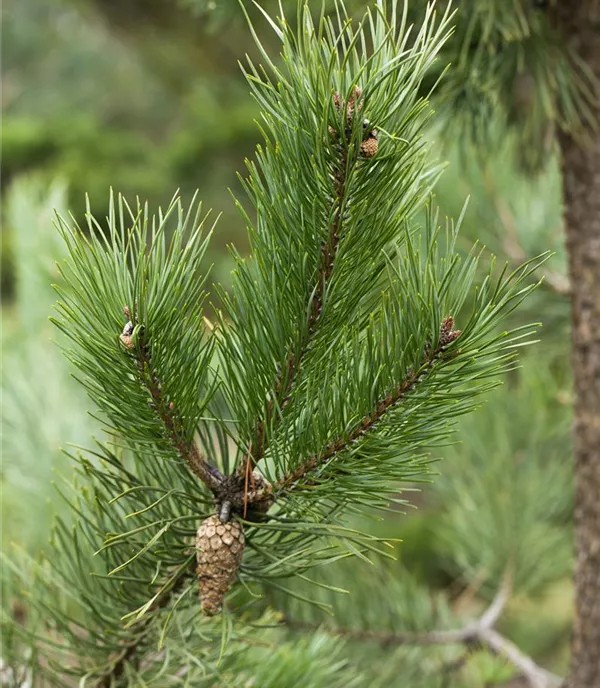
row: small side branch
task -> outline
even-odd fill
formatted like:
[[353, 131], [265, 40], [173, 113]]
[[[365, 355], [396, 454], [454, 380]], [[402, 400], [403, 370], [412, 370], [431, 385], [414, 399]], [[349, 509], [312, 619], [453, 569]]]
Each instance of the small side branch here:
[[139, 635], [130, 643], [124, 647], [110, 670], [101, 677], [97, 684], [98, 688], [111, 688], [118, 685], [122, 679], [126, 669], [127, 664], [131, 663], [137, 668], [140, 662], [140, 658], [136, 656], [147, 632], [148, 622], [144, 622], [141, 626]]
[[[183, 584], [191, 569], [191, 565], [180, 568], [171, 579], [167, 581], [162, 592], [155, 601], [153, 605], [147, 612], [145, 616], [132, 627], [132, 640], [124, 644], [119, 653], [113, 660], [111, 667], [97, 679], [97, 688], [114, 688], [122, 684], [127, 665], [130, 664], [138, 669], [143, 659], [140, 652], [145, 645], [145, 641], [150, 629], [154, 617], [152, 613], [166, 607]], [[191, 562], [196, 563], [194, 558]]]
[[156, 411], [167, 432], [169, 438], [173, 446], [184, 459], [192, 472], [214, 492], [218, 490], [223, 481], [223, 477], [218, 469], [210, 464], [206, 458], [202, 456], [193, 441], [189, 443], [185, 440], [180, 431], [181, 424], [173, 407], [165, 401], [160, 382], [151, 369], [149, 360], [143, 351], [142, 357], [138, 360], [141, 377], [149, 392]]
[[526, 655], [511, 641], [496, 631], [494, 627], [497, 623], [510, 596], [511, 590], [511, 574], [507, 572], [495, 598], [483, 614], [476, 620], [459, 629], [445, 630], [435, 630], [419, 633], [386, 632], [343, 628], [332, 629], [307, 623], [285, 620], [286, 626], [293, 630], [320, 630], [353, 640], [374, 642], [383, 646], [416, 645], [426, 646], [455, 644], [469, 647], [480, 646], [510, 662], [521, 675], [526, 678], [532, 688], [558, 688], [563, 684], [563, 679], [537, 665], [530, 657]]
[[356, 426], [346, 435], [331, 441], [320, 454], [315, 454], [305, 461], [293, 471], [278, 481], [274, 486], [275, 491], [288, 491], [314, 471], [326, 464], [337, 455], [351, 446], [370, 431], [374, 429], [386, 414], [406, 397], [407, 393], [415, 387], [425, 375], [429, 373], [437, 360], [441, 357], [446, 347], [460, 335], [460, 330], [454, 330], [454, 320], [450, 315], [441, 323], [439, 343], [436, 349], [426, 352], [420, 366], [416, 369], [412, 369], [405, 378], [395, 389], [380, 400], [373, 411], [362, 418]]
[[[143, 333], [136, 347], [132, 339], [133, 326], [130, 321], [121, 336], [121, 340], [125, 346], [131, 350], [134, 355], [139, 378], [141, 383], [145, 386], [152, 400], [152, 405], [164, 428], [172, 446], [186, 462], [192, 472], [214, 493], [218, 491], [224, 480], [223, 474], [201, 454], [193, 441], [189, 442], [184, 437], [182, 420], [178, 417], [176, 408], [164, 396], [161, 382], [152, 366], [150, 349]], [[129, 318], [130, 310], [126, 305], [125, 313]], [[131, 327], [131, 332], [126, 335], [127, 327]]]
[[506, 659], [525, 677], [533, 688], [558, 688], [564, 683], [562, 678], [544, 669], [535, 663], [532, 658], [526, 655], [511, 641], [492, 628], [483, 628], [479, 631], [477, 639], [481, 644], [493, 653]]

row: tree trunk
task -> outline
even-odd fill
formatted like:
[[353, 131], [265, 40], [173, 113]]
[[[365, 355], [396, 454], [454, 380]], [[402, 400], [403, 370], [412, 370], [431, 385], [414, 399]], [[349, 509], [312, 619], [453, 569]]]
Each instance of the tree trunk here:
[[[572, 645], [572, 660], [568, 685], [572, 688], [600, 688], [600, 131], [594, 131], [587, 142], [577, 141], [564, 133], [559, 136], [562, 158], [567, 246], [572, 289], [573, 365], [575, 401], [574, 414], [576, 593], [576, 613]], [[560, 2], [556, 4], [558, 25], [569, 45], [583, 59], [596, 78], [600, 81], [600, 2], [596, 0], [580, 0], [576, 2]], [[600, 124], [600, 106], [596, 106], [597, 119]]]

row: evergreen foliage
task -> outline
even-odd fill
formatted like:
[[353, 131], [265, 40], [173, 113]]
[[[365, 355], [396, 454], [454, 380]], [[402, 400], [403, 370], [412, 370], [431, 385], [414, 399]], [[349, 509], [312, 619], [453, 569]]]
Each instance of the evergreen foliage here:
[[[282, 43], [282, 63], [277, 65], [256, 39], [265, 68], [249, 63], [247, 77], [261, 110], [264, 139], [243, 183], [250, 203], [237, 202], [248, 226], [251, 257], [237, 256], [232, 289], [219, 291], [223, 308], [213, 325], [203, 317], [206, 278], [207, 220], [195, 203], [186, 211], [178, 199], [152, 217], [146, 205], [111, 199], [106, 225], [88, 215], [88, 228], [58, 219], [70, 256], [62, 262], [58, 324], [68, 340], [68, 354], [110, 437], [90, 450], [71, 451], [77, 474], [75, 483], [60, 486], [74, 519], [57, 517], [49, 558], [37, 563], [15, 555], [3, 568], [4, 598], [11, 599], [15, 585], [25, 587], [31, 612], [22, 626], [4, 614], [3, 658], [18, 670], [63, 686], [67, 675], [101, 687], [142, 682], [243, 685], [245, 671], [273, 686], [284, 671], [289, 686], [310, 672], [318, 685], [353, 685], [345, 661], [330, 662], [342, 645], [324, 634], [302, 642], [287, 660], [285, 643], [265, 657], [250, 652], [247, 665], [235, 654], [251, 635], [269, 641], [279, 620], [254, 601], [265, 594], [315, 600], [314, 582], [329, 590], [337, 584], [317, 577], [305, 592], [306, 572], [357, 554], [359, 559], [388, 550], [384, 537], [355, 529], [347, 514], [404, 502], [397, 496], [401, 485], [430, 475], [429, 447], [447, 441], [457, 420], [514, 365], [514, 350], [531, 336], [530, 325], [502, 331], [501, 323], [533, 289], [543, 258], [526, 262], [513, 272], [482, 264], [483, 253], [476, 248], [463, 257], [456, 248], [459, 223], [443, 227], [427, 199], [440, 170], [429, 163], [425, 133], [430, 103], [418, 95], [448, 36], [451, 16], [429, 8], [421, 27], [409, 31], [406, 12], [394, 1], [377, 3], [356, 30], [339, 6], [337, 19], [322, 18], [315, 26], [306, 7], [299, 3], [297, 34], [282, 18], [272, 26]], [[201, 522], [215, 513], [224, 524], [231, 519], [243, 526], [246, 544], [238, 578], [220, 618], [202, 617], [196, 595], [194, 534]], [[414, 218], [427, 206], [421, 226]]]

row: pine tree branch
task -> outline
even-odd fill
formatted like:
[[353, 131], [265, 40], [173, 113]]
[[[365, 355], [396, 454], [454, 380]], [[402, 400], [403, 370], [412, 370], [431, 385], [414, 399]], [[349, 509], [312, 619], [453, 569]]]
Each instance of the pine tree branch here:
[[378, 424], [387, 413], [406, 397], [407, 393], [413, 389], [433, 367], [436, 361], [440, 359], [447, 346], [460, 335], [460, 330], [453, 330], [454, 321], [451, 316], [443, 321], [440, 331], [440, 338], [438, 346], [434, 349], [425, 353], [420, 366], [416, 369], [412, 369], [400, 384], [379, 401], [375, 409], [360, 420], [348, 434], [331, 441], [320, 454], [315, 454], [305, 461], [293, 471], [279, 480], [273, 487], [275, 492], [284, 491], [289, 491], [309, 474], [327, 463], [340, 453], [347, 449], [370, 431], [376, 428]]
[[511, 595], [512, 587], [510, 570], [507, 570], [497, 593], [491, 604], [479, 618], [459, 629], [445, 630], [436, 630], [424, 632], [388, 632], [356, 629], [344, 627], [333, 629], [305, 622], [301, 622], [285, 619], [284, 624], [292, 630], [318, 630], [354, 640], [378, 643], [383, 646], [406, 645], [418, 645], [425, 646], [455, 644], [463, 644], [470, 648], [478, 645], [507, 660], [525, 677], [533, 688], [557, 688], [564, 682], [560, 677], [538, 666], [530, 657], [526, 655], [513, 643], [494, 629]]
[[[339, 144], [339, 158], [334, 167], [334, 176], [333, 219], [330, 224], [327, 239], [323, 242], [316, 282], [311, 299], [306, 327], [301, 336], [299, 350], [291, 348], [286, 357], [285, 363], [278, 372], [275, 384], [275, 397], [279, 399], [279, 409], [285, 408], [291, 397], [291, 391], [300, 369], [301, 361], [308, 350], [323, 308], [324, 295], [333, 270], [334, 260], [339, 244], [342, 228], [344, 198], [347, 190], [347, 147], [343, 144]], [[265, 417], [258, 419], [254, 436], [244, 463], [239, 469], [246, 475], [246, 491], [249, 476], [256, 465], [263, 457], [268, 446], [264, 430], [266, 425], [270, 425], [274, 417], [275, 405], [275, 398], [269, 394], [266, 404]]]
[[478, 630], [477, 639], [480, 644], [488, 649], [493, 653], [506, 659], [525, 677], [533, 688], [550, 688], [559, 687], [564, 683], [562, 678], [544, 669], [535, 663], [532, 658], [526, 655], [511, 641], [492, 628], [482, 628]]
[[103, 675], [98, 682], [98, 688], [110, 688], [118, 684], [123, 676], [127, 664], [133, 664], [136, 668], [139, 666], [140, 658], [136, 656], [147, 630], [150, 621], [146, 619], [140, 628], [141, 632], [131, 644], [125, 646], [117, 658], [110, 671]]
[[[140, 382], [145, 386], [152, 400], [153, 407], [164, 427], [170, 442], [186, 462], [190, 469], [213, 493], [217, 492], [224, 481], [224, 477], [219, 470], [208, 461], [206, 457], [202, 456], [193, 440], [189, 442], [184, 438], [182, 420], [178, 416], [172, 402], [168, 402], [164, 396], [161, 382], [152, 366], [150, 348], [145, 337], [145, 332], [141, 329], [139, 345], [133, 349]], [[126, 309], [127, 314], [130, 309]]]
[[153, 613], [168, 606], [173, 597], [181, 587], [189, 573], [191, 567], [195, 562], [195, 558], [192, 558], [189, 566], [185, 566], [179, 569], [172, 578], [167, 579], [162, 591], [149, 609], [144, 617], [130, 628], [133, 638], [131, 642], [124, 644], [118, 655], [114, 658], [112, 666], [98, 679], [97, 688], [113, 688], [119, 685], [128, 664], [137, 669], [143, 659], [140, 651], [144, 646], [144, 641], [150, 630], [151, 624], [155, 617]]

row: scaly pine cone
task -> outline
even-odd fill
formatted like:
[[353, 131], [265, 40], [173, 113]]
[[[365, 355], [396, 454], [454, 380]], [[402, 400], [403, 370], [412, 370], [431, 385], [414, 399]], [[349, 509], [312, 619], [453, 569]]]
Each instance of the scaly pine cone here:
[[235, 520], [224, 523], [220, 520], [219, 516], [215, 514], [204, 520], [196, 533], [197, 563], [196, 571], [198, 578], [202, 612], [210, 617], [220, 612], [224, 597], [236, 577], [242, 558], [245, 545], [245, 539], [242, 526]]

